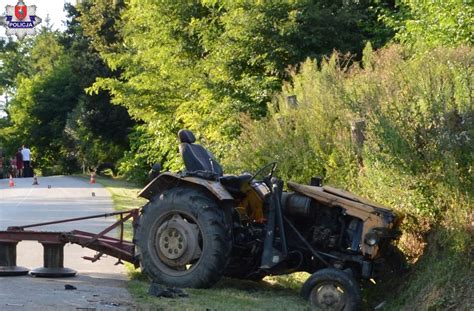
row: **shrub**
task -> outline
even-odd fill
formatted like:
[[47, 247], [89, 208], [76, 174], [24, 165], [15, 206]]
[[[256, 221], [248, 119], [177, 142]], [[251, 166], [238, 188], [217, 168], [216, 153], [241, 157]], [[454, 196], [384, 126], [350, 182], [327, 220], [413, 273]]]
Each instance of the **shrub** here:
[[[430, 52], [409, 57], [402, 47], [394, 45], [373, 53], [369, 44], [364, 52], [363, 63], [351, 63], [347, 56], [336, 54], [318, 64], [313, 60], [308, 60], [291, 73], [293, 83], [286, 84], [270, 106], [267, 119], [255, 121], [243, 116], [244, 131], [226, 161], [226, 167], [232, 167], [233, 171], [253, 170], [272, 160], [279, 161], [279, 175], [285, 180], [308, 182], [311, 176], [322, 175], [328, 183], [343, 187], [403, 212], [407, 215], [401, 248], [415, 259], [422, 253], [424, 234], [435, 224], [441, 223], [449, 209], [459, 209], [458, 204], [472, 197], [474, 186], [472, 167], [474, 160], [474, 117], [472, 92], [474, 49], [470, 47], [438, 48]], [[351, 121], [365, 119], [364, 148], [360, 151], [351, 138]], [[296, 94], [297, 105], [290, 104], [286, 98]]]

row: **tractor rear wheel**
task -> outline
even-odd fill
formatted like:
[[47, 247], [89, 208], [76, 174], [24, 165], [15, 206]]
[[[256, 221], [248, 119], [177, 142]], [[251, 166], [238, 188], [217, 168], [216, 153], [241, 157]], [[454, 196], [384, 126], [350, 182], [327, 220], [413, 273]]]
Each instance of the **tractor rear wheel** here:
[[211, 197], [204, 193], [195, 189], [187, 187], [169, 189], [158, 195], [143, 208], [135, 233], [135, 240], [142, 270], [155, 282], [169, 286], [201, 288], [207, 288], [216, 283], [222, 276], [227, 264], [231, 248], [231, 234], [226, 225], [225, 221], [224, 212]]

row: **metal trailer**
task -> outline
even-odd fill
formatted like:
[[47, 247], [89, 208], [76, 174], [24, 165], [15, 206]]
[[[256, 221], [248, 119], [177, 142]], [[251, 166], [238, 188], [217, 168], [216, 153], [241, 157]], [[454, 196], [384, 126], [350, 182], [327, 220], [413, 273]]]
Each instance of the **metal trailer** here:
[[[68, 243], [77, 244], [90, 249], [97, 251], [96, 255], [92, 257], [82, 257], [86, 260], [94, 262], [100, 259], [104, 254], [117, 258], [119, 263], [126, 261], [131, 263], [138, 267], [139, 263], [135, 255], [135, 246], [132, 242], [124, 240], [124, 223], [131, 219], [133, 224], [137, 221], [139, 214], [139, 208], [126, 211], [109, 213], [69, 219], [19, 226], [8, 227], [6, 231], [0, 231], [0, 276], [13, 276], [30, 274], [37, 277], [68, 277], [75, 276], [77, 272], [71, 268], [64, 267], [64, 245]], [[103, 230], [97, 234], [78, 230], [74, 230], [66, 232], [42, 231], [24, 230], [26, 229], [49, 225], [112, 216], [118, 216], [119, 218], [116, 222]], [[33, 241], [37, 241], [43, 245], [44, 254], [43, 252], [44, 266], [31, 270], [16, 265], [16, 248], [18, 243], [25, 240]], [[119, 239], [106, 235], [116, 228], [120, 228]]]

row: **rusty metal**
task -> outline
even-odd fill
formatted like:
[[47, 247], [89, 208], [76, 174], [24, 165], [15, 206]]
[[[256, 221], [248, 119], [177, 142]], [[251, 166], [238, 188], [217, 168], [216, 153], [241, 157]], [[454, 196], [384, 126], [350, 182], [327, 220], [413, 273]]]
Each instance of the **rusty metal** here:
[[[70, 243], [77, 244], [97, 251], [100, 253], [106, 254], [113, 257], [124, 260], [133, 264], [137, 266], [138, 262], [136, 258], [134, 253], [135, 245], [131, 242], [113, 238], [105, 236], [95, 240], [95, 234], [90, 233], [77, 230], [68, 233], [67, 238]], [[101, 257], [99, 255], [96, 260], [97, 260]], [[94, 239], [93, 243], [89, 242]]]
[[162, 223], [157, 231], [155, 245], [158, 255], [163, 262], [172, 267], [181, 267], [195, 259], [199, 258], [202, 251], [198, 243], [199, 229], [197, 225], [185, 221], [179, 214], [175, 214], [172, 218]]
[[138, 209], [133, 209], [133, 210], [118, 212], [100, 214], [75, 218], [71, 218], [54, 221], [40, 223], [32, 224], [21, 226], [12, 226], [7, 228], [7, 230], [23, 230], [27, 228], [29, 228], [50, 225], [71, 222], [85, 220], [96, 218], [100, 218], [104, 217], [104, 218], [112, 216], [127, 214], [132, 214], [136, 216], [138, 216]]
[[[90, 244], [94, 242], [98, 239], [104, 236], [109, 232], [119, 225], [121, 226], [121, 235], [120, 233], [121, 239], [119, 240], [123, 240], [123, 223], [129, 219], [133, 217], [135, 217], [139, 215], [131, 212], [124, 219], [122, 211], [119, 215], [120, 215], [120, 220], [115, 223], [114, 224], [114, 225], [108, 227], [96, 235], [95, 235], [93, 239], [89, 242]], [[83, 245], [86, 247], [87, 247], [87, 245]]]
[[8, 230], [6, 231], [0, 231], [0, 240], [15, 240], [20, 241], [27, 240], [32, 241], [55, 242], [67, 242], [66, 237], [66, 232], [52, 232], [44, 231], [46, 232], [36, 231], [13, 231]]
[[[95, 263], [104, 254], [117, 258], [119, 263], [123, 260], [138, 266], [138, 261], [135, 255], [135, 246], [132, 242], [124, 240], [124, 223], [128, 220], [132, 219], [134, 225], [138, 218], [139, 214], [139, 208], [127, 211], [108, 213], [83, 217], [66, 219], [20, 226], [14, 226], [10, 227], [5, 231], [0, 231], [0, 241], [12, 241], [16, 243], [24, 240], [37, 241], [44, 245], [44, 267], [32, 270], [31, 274], [35, 276], [72, 276], [76, 271], [63, 267], [63, 246], [67, 243], [77, 244], [99, 252], [93, 257], [82, 257]], [[25, 230], [25, 228], [30, 228], [49, 225], [112, 216], [116, 216], [119, 215], [120, 219], [97, 234], [78, 230], [65, 232], [43, 231], [37, 231]], [[119, 239], [113, 238], [105, 235], [117, 227], [120, 227]], [[8, 256], [8, 263], [14, 263], [10, 254]], [[2, 262], [0, 257], [0, 267]]]
[[166, 172], [161, 174], [142, 189], [138, 196], [151, 200], [156, 194], [165, 189], [177, 186], [184, 183], [187, 184], [198, 185], [206, 189], [211, 193], [217, 198], [222, 201], [227, 200], [233, 200], [233, 197], [225, 188], [219, 181], [208, 180], [198, 177], [184, 176], [170, 172]]

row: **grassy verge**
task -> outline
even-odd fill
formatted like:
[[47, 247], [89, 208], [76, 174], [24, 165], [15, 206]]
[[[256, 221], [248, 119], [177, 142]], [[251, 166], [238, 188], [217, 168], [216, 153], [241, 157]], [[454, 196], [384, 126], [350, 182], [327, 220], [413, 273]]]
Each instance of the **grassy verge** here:
[[[127, 265], [131, 279], [128, 287], [136, 302], [145, 306], [153, 306], [152, 310], [254, 310], [306, 310], [310, 307], [299, 295], [299, 290], [308, 275], [304, 273], [296, 273], [289, 276], [267, 277], [261, 282], [242, 281], [225, 278], [211, 289], [185, 289], [190, 297], [177, 299], [159, 298], [148, 295], [149, 283], [139, 270], [135, 270], [131, 265]], [[137, 197], [139, 188], [123, 180], [97, 177], [97, 182], [103, 185], [111, 194], [116, 210], [123, 210], [140, 207], [144, 205], [146, 201]], [[125, 227], [127, 232], [125, 236], [131, 238], [131, 225]]]
[[468, 230], [458, 229], [449, 231], [444, 228], [438, 228], [429, 234], [427, 248], [419, 260], [412, 267], [410, 272], [403, 277], [396, 280], [399, 284], [393, 291], [385, 290], [383, 294], [387, 300], [387, 304], [384, 310], [474, 310], [474, 273], [472, 239], [472, 234]]

